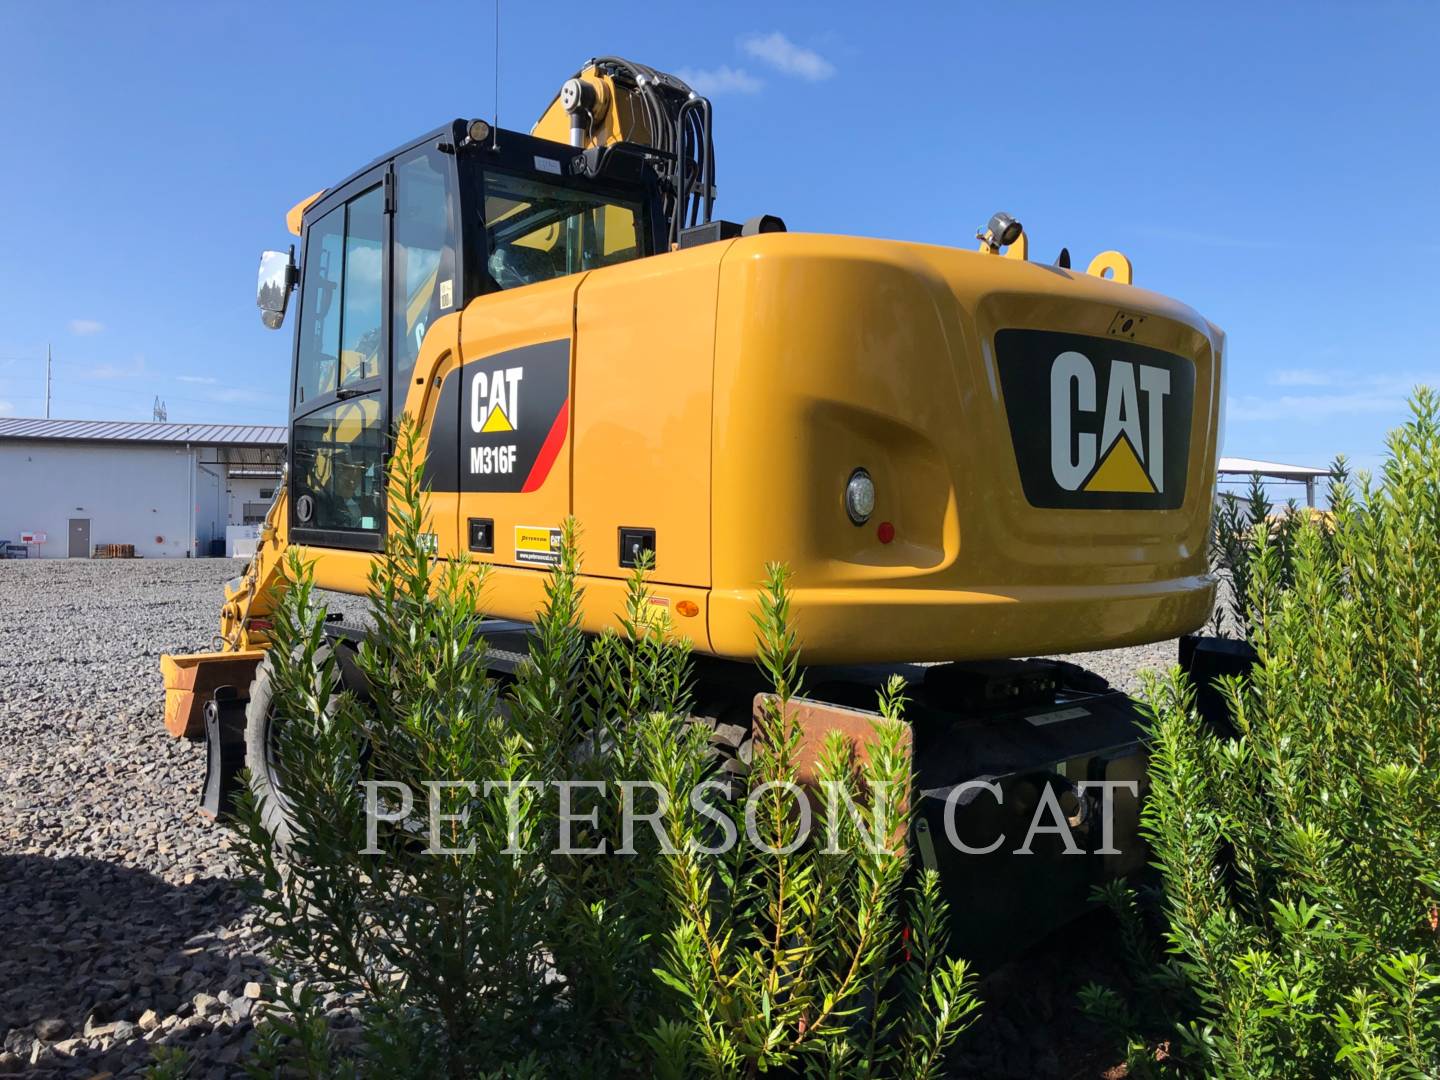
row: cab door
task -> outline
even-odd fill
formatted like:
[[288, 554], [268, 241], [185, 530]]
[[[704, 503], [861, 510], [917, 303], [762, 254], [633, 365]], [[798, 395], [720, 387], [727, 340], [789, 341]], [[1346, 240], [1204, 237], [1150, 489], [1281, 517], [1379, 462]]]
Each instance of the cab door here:
[[[368, 551], [382, 550], [386, 522], [385, 471], [393, 428], [407, 407], [420, 423], [423, 444], [434, 418], [422, 389], [431, 375], [454, 367], [460, 291], [453, 155], [446, 155], [436, 143], [425, 143], [349, 182], [307, 212], [292, 405], [291, 528], [297, 543]], [[439, 555], [453, 556], [457, 541], [455, 493], [436, 489], [427, 508]]]
[[407, 411], [416, 424], [425, 456], [426, 514], [438, 556], [452, 558], [461, 544], [457, 512], [459, 493], [453, 478], [456, 454], [452, 423], [456, 407], [441, 389], [459, 364], [458, 331], [463, 292], [459, 275], [462, 264], [454, 154], [429, 141], [396, 157], [393, 168], [393, 238], [391, 268], [391, 357], [390, 422], [393, 429]]
[[569, 449], [572, 342], [576, 291], [584, 275], [574, 274], [507, 292], [491, 293], [469, 303], [462, 316], [460, 330], [462, 365], [453, 377], [458, 380], [459, 516], [465, 545], [477, 560], [542, 571], [556, 563], [561, 525], [571, 512], [571, 466]]
[[390, 350], [389, 311], [390, 217], [387, 205], [389, 165], [369, 171], [326, 198], [306, 215], [301, 300], [296, 323], [296, 355], [291, 404], [290, 487], [290, 539], [301, 544], [366, 551], [381, 551], [386, 517], [384, 472], [388, 408], [386, 398]]

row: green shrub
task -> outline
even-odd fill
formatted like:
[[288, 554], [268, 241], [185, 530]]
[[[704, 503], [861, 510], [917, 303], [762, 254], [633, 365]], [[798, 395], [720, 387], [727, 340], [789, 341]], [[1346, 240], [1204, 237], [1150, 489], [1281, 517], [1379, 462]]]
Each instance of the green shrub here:
[[[689, 655], [648, 602], [642, 568], [631, 578], [619, 630], [582, 634], [574, 526], [569, 524], [534, 627], [529, 661], [504, 683], [489, 675], [481, 621], [484, 581], [469, 564], [436, 559], [425, 530], [419, 440], [402, 424], [392, 464], [388, 549], [372, 570], [368, 596], [375, 629], [357, 653], [365, 693], [343, 688], [309, 567], [292, 557], [276, 615], [271, 668], [278, 722], [273, 746], [294, 830], [288, 851], [277, 849], [255, 797], [239, 799], [242, 853], [282, 976], [356, 995], [363, 1016], [364, 1041], [346, 1051], [332, 1043], [312, 992], [293, 989], [249, 1065], [253, 1075], [501, 1076], [750, 1075], [762, 1069], [844, 1076], [932, 1076], [944, 1049], [977, 1008], [964, 964], [944, 956], [944, 908], [930, 875], [907, 887], [902, 850], [825, 855], [812, 845], [776, 857], [739, 845], [729, 853], [709, 853], [709, 823], [689, 801], [689, 788], [713, 769], [706, 728], [689, 720]], [[838, 735], [827, 746], [824, 771], [862, 811], [875, 810], [880, 837], [903, 837], [910, 782], [899, 738], [899, 686], [886, 693], [871, 764], [859, 770]], [[753, 780], [794, 779], [797, 734], [785, 703], [797, 689], [797, 649], [780, 570], [762, 594], [761, 633], [779, 701], [757, 733]], [[566, 855], [553, 781], [593, 783], [593, 798], [577, 801]], [[772, 840], [794, 837], [787, 803], [762, 801], [761, 834]], [[656, 828], [625, 829], [627, 800], [663, 799]], [[408, 811], [379, 799], [398, 785], [417, 795]], [[433, 790], [438, 827], [424, 798], [427, 780], [475, 783]], [[897, 787], [888, 805], [866, 797], [883, 780]], [[370, 828], [367, 798], [394, 820]]]
[[[796, 785], [801, 734], [789, 701], [801, 690], [797, 642], [790, 628], [785, 569], [771, 566], [757, 617], [762, 664], [774, 689], [757, 722], [753, 769], [754, 831], [762, 847], [744, 842], [719, 861], [695, 853], [709, 841], [687, 793], [700, 781], [696, 756], [651, 728], [650, 753], [671, 809], [665, 820], [674, 854], [659, 864], [678, 918], [669, 933], [665, 965], [657, 974], [685, 1001], [681, 1018], [662, 1027], [651, 1040], [665, 1076], [744, 1074], [784, 1067], [811, 1075], [926, 1077], [939, 1075], [945, 1049], [972, 1020], [979, 1004], [965, 962], [946, 956], [945, 912], [935, 872], [927, 870], [907, 889], [908, 855], [892, 841], [906, 834], [911, 767], [902, 741], [903, 682], [895, 676], [883, 692], [868, 761], [861, 767], [844, 735], [831, 731], [819, 758], [816, 797], [803, 804], [789, 793]], [[803, 817], [826, 814], [827, 838], [798, 843]], [[866, 806], [870, 814], [846, 814], [849, 805]]]
[[[1332, 488], [1330, 519], [1298, 515], [1292, 534], [1277, 533], [1260, 514], [1238, 562], [1242, 621], [1260, 659], [1250, 676], [1225, 686], [1236, 737], [1222, 739], [1203, 725], [1192, 708], [1192, 690], [1177, 673], [1156, 681], [1146, 691], [1154, 715], [1150, 795], [1143, 822], [1160, 873], [1163, 956], [1147, 942], [1133, 894], [1113, 888], [1105, 895], [1121, 917], [1137, 968], [1141, 1010], [1113, 989], [1090, 988], [1086, 1003], [1095, 1016], [1126, 1033], [1133, 1066], [1230, 1077], [1436, 1076], [1440, 1069], [1440, 561], [1440, 399], [1423, 389], [1413, 403], [1413, 418], [1388, 439], [1388, 458], [1377, 480], [1362, 476], [1356, 491], [1343, 476]], [[1135, 1030], [1162, 1017], [1174, 1024], [1168, 1059], [1158, 1066]]]
[[[468, 796], [464, 789], [427, 789], [428, 780], [521, 782], [534, 778], [534, 757], [506, 722], [502, 689], [488, 676], [478, 614], [483, 577], [432, 556], [420, 511], [420, 454], [412, 427], [399, 435], [390, 503], [391, 544], [370, 575], [370, 606], [375, 628], [357, 654], [369, 691], [364, 700], [339, 686], [338, 660], [324, 645], [324, 611], [317, 603], [310, 569], [292, 554], [275, 622], [275, 646], [270, 653], [278, 725], [274, 751], [294, 822], [289, 852], [276, 850], [254, 799], [241, 799], [242, 859], [258, 887], [256, 901], [270, 934], [272, 954], [283, 973], [364, 995], [374, 1071], [381, 1074], [473, 1076], [496, 1060], [520, 1060], [535, 1041], [556, 1035], [558, 986], [547, 977], [545, 880], [541, 856], [525, 843], [539, 827], [538, 799], [520, 787], [514, 816], [521, 854], [510, 854], [508, 800]], [[371, 777], [405, 785], [419, 804], [402, 820], [368, 836], [367, 797], [385, 811], [396, 810], [380, 797], [395, 788], [361, 785]], [[445, 822], [430, 836], [427, 797], [439, 799], [444, 814], [469, 814]], [[324, 1076], [308, 1039], [300, 1066], [307, 1075]], [[426, 854], [427, 845], [458, 853]]]

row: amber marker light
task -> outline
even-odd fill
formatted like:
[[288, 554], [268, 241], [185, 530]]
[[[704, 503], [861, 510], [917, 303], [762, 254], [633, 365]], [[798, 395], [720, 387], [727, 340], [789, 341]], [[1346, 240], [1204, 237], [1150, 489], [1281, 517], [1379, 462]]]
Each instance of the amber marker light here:
[[676, 603], [675, 609], [680, 616], [691, 617], [698, 615], [699, 611], [698, 604], [690, 600], [681, 600]]

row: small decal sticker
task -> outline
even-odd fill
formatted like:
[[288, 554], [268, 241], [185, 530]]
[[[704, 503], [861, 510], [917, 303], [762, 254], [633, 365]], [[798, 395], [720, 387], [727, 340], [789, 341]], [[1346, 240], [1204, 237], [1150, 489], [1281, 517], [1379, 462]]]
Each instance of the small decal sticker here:
[[441, 309], [450, 309], [453, 305], [453, 279], [445, 279], [439, 283], [439, 301]]
[[1034, 726], [1043, 726], [1068, 720], [1077, 719], [1090, 715], [1087, 709], [1077, 707], [1032, 715], [1026, 717], [1027, 722]]
[[561, 165], [558, 160], [537, 156], [534, 159], [534, 163], [537, 170], [557, 175], [561, 175], [562, 171]]
[[517, 563], [530, 565], [553, 566], [558, 564], [562, 539], [562, 529], [554, 527], [516, 526], [514, 531], [515, 559]]
[[670, 599], [666, 597], [652, 596], [647, 599], [646, 607], [641, 616], [641, 620], [646, 624], [659, 629], [669, 629], [673, 624], [670, 613]]

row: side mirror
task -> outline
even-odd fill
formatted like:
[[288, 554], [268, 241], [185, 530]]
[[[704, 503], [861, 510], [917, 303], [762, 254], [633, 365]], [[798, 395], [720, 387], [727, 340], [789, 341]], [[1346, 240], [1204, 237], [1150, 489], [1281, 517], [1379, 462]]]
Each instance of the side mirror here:
[[257, 292], [257, 305], [261, 310], [262, 323], [270, 329], [279, 329], [283, 323], [290, 293], [299, 277], [292, 244], [288, 252], [266, 251], [262, 254], [259, 270]]

